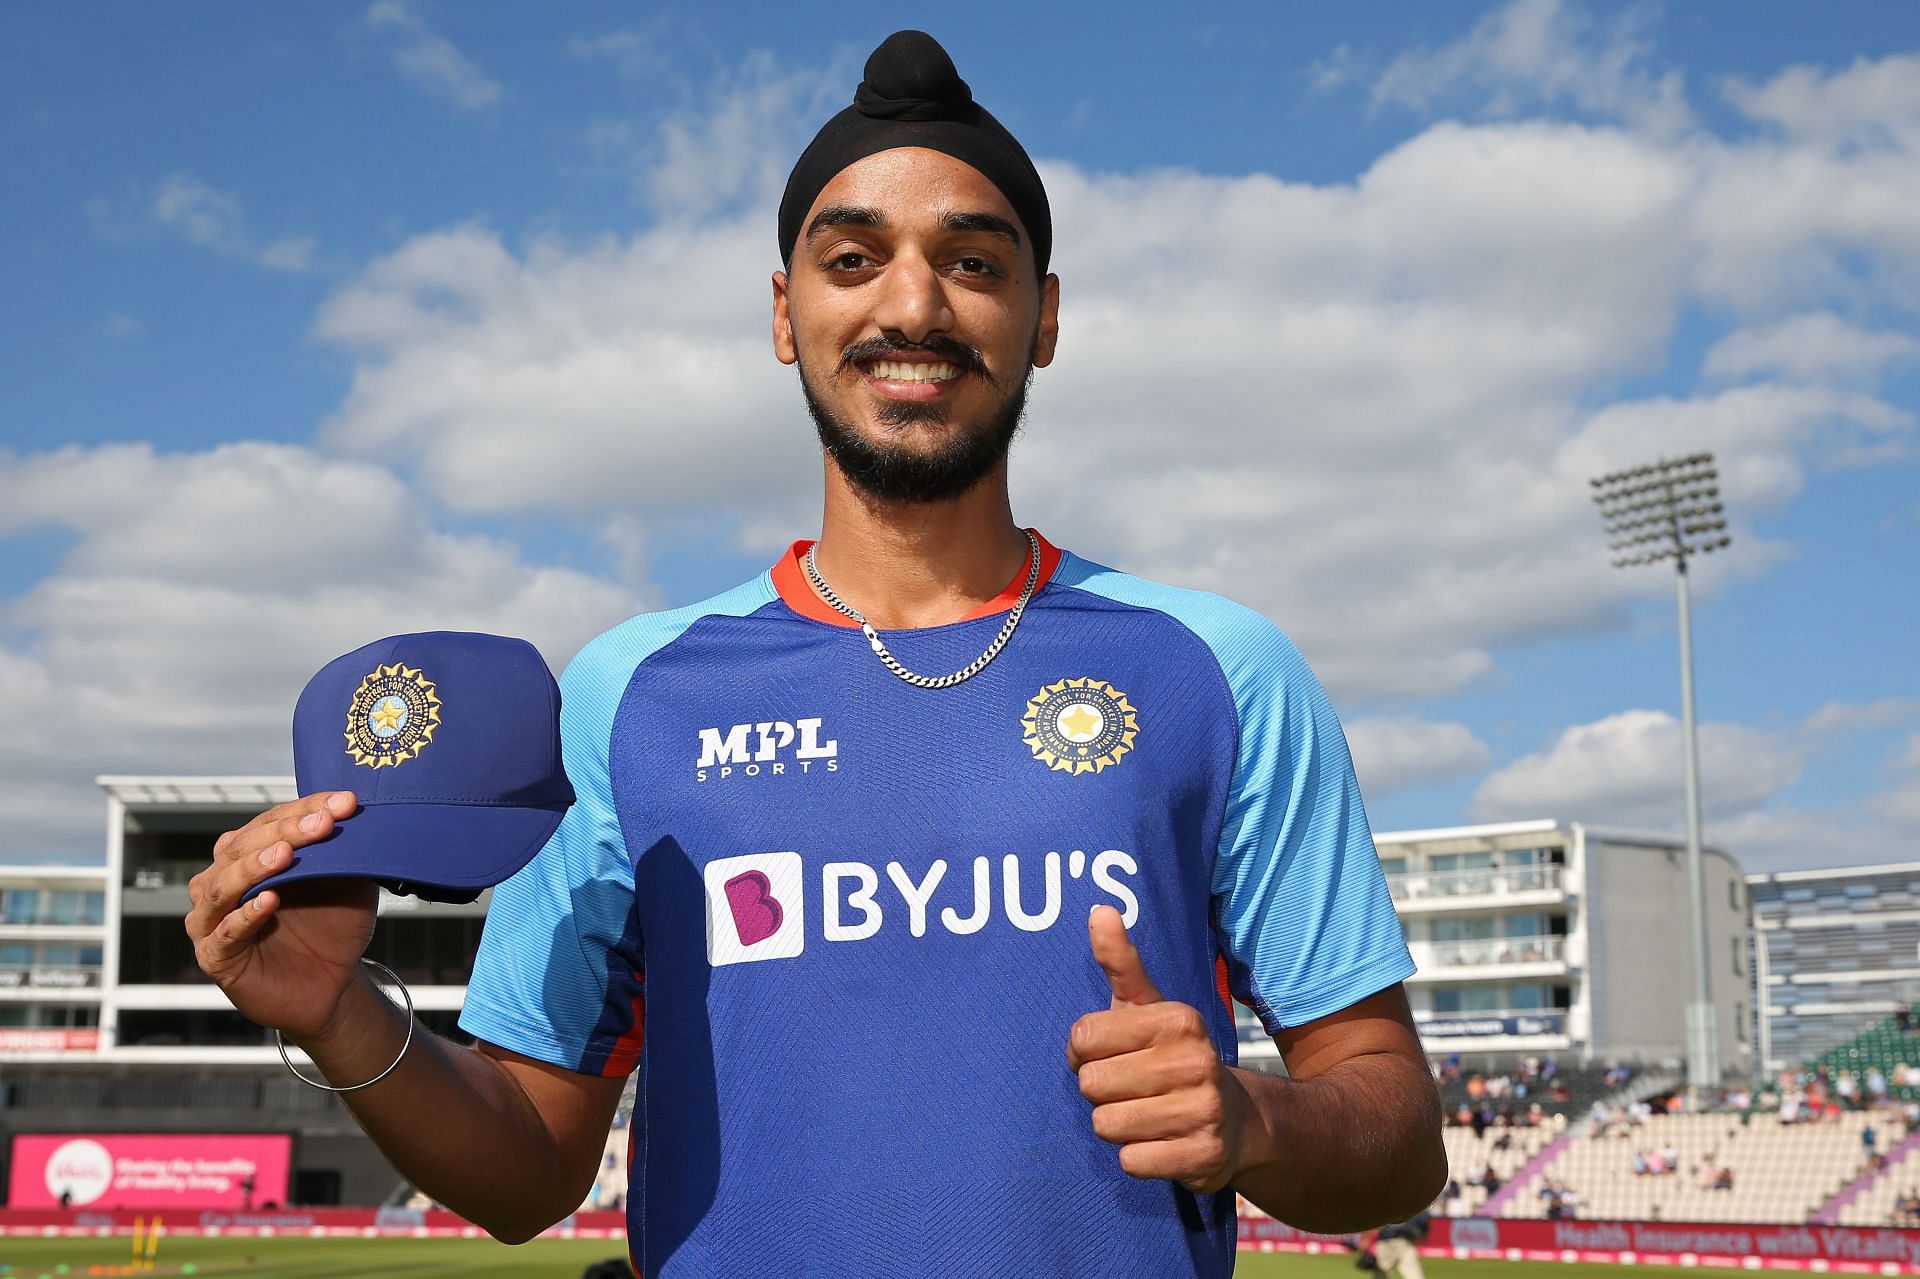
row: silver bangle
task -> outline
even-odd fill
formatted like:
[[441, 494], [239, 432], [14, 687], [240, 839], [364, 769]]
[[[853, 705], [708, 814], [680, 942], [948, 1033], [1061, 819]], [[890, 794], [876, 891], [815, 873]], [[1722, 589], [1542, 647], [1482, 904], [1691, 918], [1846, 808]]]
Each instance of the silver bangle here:
[[402, 992], [408, 1018], [407, 1034], [399, 1053], [391, 1064], [372, 1078], [357, 1084], [346, 1086], [335, 1086], [312, 1079], [303, 1074], [295, 1067], [288, 1054], [285, 1042], [280, 1031], [275, 1029], [276, 1043], [283, 1061], [291, 1073], [302, 1082], [314, 1088], [334, 1093], [345, 1093], [363, 1089], [381, 1081], [399, 1065], [411, 1043], [416, 1019], [410, 993], [405, 985], [391, 969], [376, 961], [363, 957], [360, 962], [384, 973]]

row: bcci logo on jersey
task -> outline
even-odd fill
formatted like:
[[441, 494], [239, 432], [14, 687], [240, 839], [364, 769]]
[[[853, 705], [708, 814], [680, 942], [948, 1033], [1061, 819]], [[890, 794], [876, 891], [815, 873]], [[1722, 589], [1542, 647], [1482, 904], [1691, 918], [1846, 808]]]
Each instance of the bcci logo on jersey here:
[[[1139, 862], [1124, 850], [1108, 849], [1093, 855], [1076, 848], [1064, 855], [1051, 850], [1038, 860], [1037, 884], [1029, 857], [1024, 871], [1019, 854], [974, 857], [970, 866], [952, 866], [942, 858], [917, 871], [896, 860], [880, 868], [858, 861], [825, 861], [816, 868], [820, 893], [815, 936], [824, 943], [862, 942], [889, 929], [921, 939], [934, 929], [964, 937], [985, 930], [997, 915], [1017, 930], [1042, 933], [1064, 919], [1076, 926], [1093, 904], [1114, 904], [1130, 928], [1139, 916], [1139, 899], [1128, 879], [1139, 875]], [[798, 852], [782, 851], [715, 859], [704, 867], [708, 959], [711, 967], [800, 956], [807, 940], [806, 881], [810, 877]]]
[[838, 739], [822, 740], [822, 717], [810, 717], [792, 721], [767, 721], [734, 725], [727, 729], [705, 728], [698, 730], [699, 755], [696, 766], [698, 782], [736, 777], [780, 776], [790, 772], [809, 773], [819, 764], [827, 772], [838, 771]]
[[1132, 750], [1139, 730], [1137, 710], [1122, 691], [1102, 679], [1068, 678], [1043, 687], [1027, 704], [1021, 723], [1024, 741], [1036, 759], [1047, 764], [1050, 769], [1074, 774], [1097, 773], [1118, 763]]

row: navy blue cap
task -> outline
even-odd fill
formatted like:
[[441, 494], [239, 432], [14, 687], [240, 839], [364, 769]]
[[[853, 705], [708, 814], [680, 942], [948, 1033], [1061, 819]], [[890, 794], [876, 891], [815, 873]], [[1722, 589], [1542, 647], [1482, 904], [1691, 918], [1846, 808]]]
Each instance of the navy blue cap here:
[[523, 640], [479, 633], [431, 632], [387, 637], [333, 660], [309, 681], [298, 700], [292, 725], [298, 793], [351, 790], [361, 806], [325, 840], [295, 850], [293, 863], [246, 894], [309, 878], [372, 877], [394, 892], [441, 901], [469, 901], [522, 868], [546, 842], [576, 797], [561, 763], [558, 687], [538, 650]]

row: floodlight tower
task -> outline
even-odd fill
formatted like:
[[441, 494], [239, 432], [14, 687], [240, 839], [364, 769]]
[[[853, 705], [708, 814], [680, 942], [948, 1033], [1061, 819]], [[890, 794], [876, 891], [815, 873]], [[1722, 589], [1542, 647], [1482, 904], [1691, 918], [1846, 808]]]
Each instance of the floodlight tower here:
[[1692, 919], [1692, 999], [1687, 1009], [1688, 1085], [1695, 1089], [1712, 1089], [1721, 1082], [1716, 1018], [1711, 995], [1703, 865], [1690, 618], [1689, 558], [1729, 546], [1712, 453], [1703, 452], [1603, 475], [1590, 481], [1593, 499], [1600, 509], [1617, 569], [1673, 560], [1676, 572], [1683, 713], [1689, 890]]

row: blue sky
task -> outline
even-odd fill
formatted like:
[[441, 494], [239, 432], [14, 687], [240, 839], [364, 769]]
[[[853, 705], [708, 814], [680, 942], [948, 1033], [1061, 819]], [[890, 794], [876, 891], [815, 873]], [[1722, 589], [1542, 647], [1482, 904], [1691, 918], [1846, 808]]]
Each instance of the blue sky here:
[[[1604, 6], [1525, 0], [1505, 5], [1215, 6], [1201, 23], [1168, 6], [978, 6], [933, 27], [977, 93], [1040, 161], [1055, 203], [1065, 336], [1015, 452], [1017, 513], [1079, 552], [1150, 576], [1223, 591], [1264, 610], [1298, 639], [1346, 718], [1377, 830], [1543, 815], [1669, 828], [1680, 822], [1671, 574], [1609, 571], [1582, 480], [1596, 471], [1709, 447], [1723, 458], [1737, 544], [1699, 573], [1695, 612], [1709, 833], [1754, 868], [1911, 858], [1920, 843], [1920, 476], [1913, 442], [1920, 403], [1920, 8], [1877, 4]], [[0, 859], [93, 858], [100, 848], [99, 772], [285, 772], [292, 695], [328, 657], [393, 630], [466, 625], [530, 636], [557, 666], [589, 635], [637, 609], [695, 600], [759, 570], [782, 542], [817, 528], [817, 482], [798, 396], [764, 339], [774, 195], [800, 144], [851, 92], [861, 60], [894, 21], [749, 3], [712, 20], [603, 3], [544, 7], [381, 0], [366, 6], [6, 7], [0, 138], [14, 174], [0, 201], [0, 721], [38, 726], [0, 744]]]

